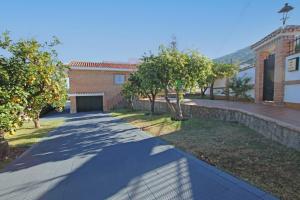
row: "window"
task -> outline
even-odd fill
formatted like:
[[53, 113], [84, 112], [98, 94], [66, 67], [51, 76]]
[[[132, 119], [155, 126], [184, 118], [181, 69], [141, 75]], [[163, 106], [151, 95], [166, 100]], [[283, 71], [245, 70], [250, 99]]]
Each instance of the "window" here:
[[69, 89], [70, 89], [70, 79], [68, 78], [66, 78], [66, 88]]
[[114, 75], [114, 83], [118, 85], [124, 84], [125, 80], [125, 75], [121, 75], [117, 74], [119, 75]]
[[300, 36], [297, 36], [295, 40], [295, 53], [299, 53], [300, 51]]

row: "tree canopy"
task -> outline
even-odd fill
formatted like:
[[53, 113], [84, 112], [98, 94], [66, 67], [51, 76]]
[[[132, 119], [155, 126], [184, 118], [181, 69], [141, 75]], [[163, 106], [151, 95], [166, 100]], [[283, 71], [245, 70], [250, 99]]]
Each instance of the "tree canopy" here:
[[233, 76], [237, 73], [238, 69], [238, 68], [235, 64], [231, 64], [225, 63], [214, 62], [212, 68], [212, 72], [208, 78], [208, 82], [210, 82], [210, 98], [213, 99], [214, 99], [214, 95], [213, 90], [215, 81], [218, 79], [228, 78]]
[[36, 39], [20, 40], [14, 42], [7, 32], [2, 34], [0, 41], [0, 48], [5, 54], [0, 56], [0, 79], [1, 83], [0, 94], [1, 104], [0, 111], [0, 115], [6, 117], [1, 117], [1, 131], [12, 131], [17, 125], [22, 123], [24, 117], [28, 117], [34, 120], [36, 127], [39, 127], [39, 116], [42, 109], [46, 106], [50, 105], [60, 110], [65, 104], [67, 96], [66, 83], [66, 68], [61, 61], [57, 58], [57, 54], [54, 48], [59, 42], [56, 37], [49, 43], [39, 43]]
[[[176, 42], [172, 41], [170, 47], [160, 46], [157, 55], [151, 54], [142, 58], [137, 71], [131, 76], [136, 78], [128, 81], [132, 83], [125, 84], [123, 90], [128, 90], [130, 85], [136, 87], [131, 89], [140, 96], [147, 97], [151, 103], [151, 113], [154, 113], [154, 105], [157, 94], [162, 91], [164, 92], [164, 97], [174, 119], [179, 120], [183, 120], [183, 115], [181, 107], [184, 92], [191, 88], [197, 87], [200, 82], [205, 82], [206, 85], [212, 73], [213, 62], [208, 58], [193, 50], [186, 52], [179, 51], [176, 47]], [[176, 104], [173, 103], [169, 97], [169, 92], [175, 92], [176, 98]], [[133, 84], [134, 80], [136, 84]], [[131, 94], [128, 91], [127, 94]]]

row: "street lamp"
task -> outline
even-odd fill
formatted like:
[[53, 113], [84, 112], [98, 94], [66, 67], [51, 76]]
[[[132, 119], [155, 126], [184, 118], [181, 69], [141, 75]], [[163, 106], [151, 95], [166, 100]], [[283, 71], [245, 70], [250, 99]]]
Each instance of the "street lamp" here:
[[289, 12], [295, 8], [291, 6], [287, 3], [285, 3], [285, 6], [279, 11], [278, 12], [278, 13], [282, 13], [283, 14], [283, 18], [280, 20], [283, 22], [283, 26], [287, 25], [286, 24], [287, 19], [289, 18], [288, 15]]

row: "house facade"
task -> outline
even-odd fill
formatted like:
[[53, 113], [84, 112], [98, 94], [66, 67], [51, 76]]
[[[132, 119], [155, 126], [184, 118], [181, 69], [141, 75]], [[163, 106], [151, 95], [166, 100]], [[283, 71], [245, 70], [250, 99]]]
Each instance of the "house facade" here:
[[256, 63], [255, 86], [255, 103], [269, 102], [273, 104], [287, 105], [288, 107], [300, 108], [300, 73], [299, 69], [300, 49], [300, 25], [291, 25], [283, 28], [280, 28], [268, 35], [253, 45], [252, 48], [256, 54]]
[[[247, 94], [253, 98], [256, 103], [266, 103], [276, 105], [284, 105], [288, 107], [300, 109], [300, 40], [300, 25], [291, 25], [276, 30], [251, 46], [251, 47], [255, 54], [255, 59], [241, 63], [240, 65], [240, 69], [237, 75], [239, 77], [251, 77], [251, 82], [254, 86], [254, 89]], [[214, 85], [214, 93], [217, 99], [225, 99], [226, 97], [225, 91], [227, 86], [228, 79], [217, 79]], [[205, 93], [209, 94], [209, 90]]]
[[96, 63], [94, 62], [83, 62], [73, 61], [68, 64], [69, 68], [68, 74], [69, 80], [69, 96], [71, 104], [70, 112], [73, 113], [91, 111], [108, 111], [123, 101], [121, 94], [122, 86], [128, 78], [130, 74], [136, 70], [136, 64], [121, 63], [103, 62]]

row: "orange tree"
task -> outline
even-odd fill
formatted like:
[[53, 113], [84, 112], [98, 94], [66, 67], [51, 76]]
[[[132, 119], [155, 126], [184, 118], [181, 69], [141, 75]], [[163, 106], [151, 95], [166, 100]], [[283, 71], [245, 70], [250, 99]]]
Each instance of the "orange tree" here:
[[161, 84], [159, 67], [156, 62], [157, 57], [155, 55], [151, 54], [150, 55], [146, 55], [141, 58], [141, 62], [138, 66], [138, 70], [134, 73], [130, 75], [127, 82], [123, 85], [122, 93], [125, 99], [130, 103], [132, 109], [133, 107], [133, 101], [134, 97], [140, 97], [138, 96], [144, 97], [149, 99], [150, 105], [150, 114], [154, 114], [155, 109], [155, 104], [156, 98], [158, 94], [162, 89], [162, 84]]
[[134, 108], [133, 103], [135, 98], [139, 97], [140, 93], [140, 85], [141, 81], [137, 73], [136, 72], [131, 74], [130, 75], [127, 82], [123, 85], [121, 93], [124, 98], [128, 103], [131, 109], [133, 110]]
[[229, 78], [233, 76], [237, 73], [238, 69], [238, 66], [234, 64], [222, 63], [214, 62], [213, 65], [212, 69], [212, 73], [209, 75], [208, 80], [210, 83], [210, 99], [213, 100], [214, 98], [214, 94], [213, 90], [215, 81], [218, 79]]
[[[186, 53], [181, 51], [177, 50], [176, 45], [176, 41], [173, 41], [171, 47], [166, 47], [160, 46], [158, 54], [156, 58], [156, 63], [157, 69], [164, 94], [166, 102], [171, 112], [172, 118], [176, 120], [183, 120], [183, 114], [181, 106], [181, 103], [183, 99], [183, 93], [189, 89], [197, 87], [199, 82], [201, 81], [207, 80], [207, 76], [211, 74], [212, 66], [212, 61], [208, 58], [200, 54], [198, 51], [192, 50]], [[169, 91], [174, 91], [176, 94], [176, 104], [172, 103], [169, 97]]]
[[[55, 38], [49, 43], [39, 43], [36, 39], [20, 40], [16, 42], [12, 41], [8, 34], [9, 33], [4, 33], [0, 39], [0, 48], [5, 51], [7, 56], [2, 56], [6, 64], [1, 66], [1, 68], [8, 80], [5, 85], [1, 85], [1, 89], [4, 91], [2, 95], [7, 97], [7, 104], [15, 103], [21, 107], [21, 111], [17, 112], [17, 118], [24, 116], [29, 117], [33, 120], [36, 128], [40, 128], [39, 118], [41, 110], [46, 106], [50, 105], [60, 110], [65, 104], [67, 96], [66, 84], [65, 82], [67, 69], [57, 57], [57, 54], [54, 48], [60, 42]], [[7, 127], [7, 129], [13, 129], [13, 127]]]

